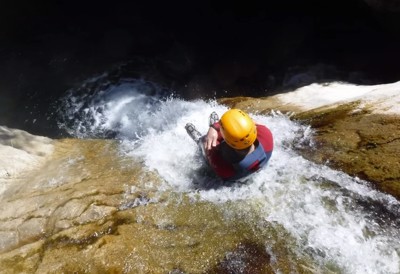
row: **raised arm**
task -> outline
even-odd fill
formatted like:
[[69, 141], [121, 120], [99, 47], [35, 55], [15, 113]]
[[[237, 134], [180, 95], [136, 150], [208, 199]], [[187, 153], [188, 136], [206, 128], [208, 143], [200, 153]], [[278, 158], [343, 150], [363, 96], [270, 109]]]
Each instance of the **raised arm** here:
[[220, 126], [218, 122], [215, 123], [209, 127], [209, 129], [204, 139], [204, 146], [206, 150], [210, 150], [218, 145], [219, 143], [222, 139], [222, 137], [219, 130]]

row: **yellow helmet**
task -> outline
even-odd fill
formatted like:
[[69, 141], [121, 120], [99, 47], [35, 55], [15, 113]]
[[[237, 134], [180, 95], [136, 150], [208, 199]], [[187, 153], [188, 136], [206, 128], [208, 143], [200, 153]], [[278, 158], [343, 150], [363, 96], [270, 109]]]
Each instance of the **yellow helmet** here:
[[235, 149], [244, 149], [250, 147], [255, 141], [257, 137], [257, 132], [255, 122], [250, 118], [248, 114], [239, 109], [230, 109], [222, 115], [221, 120], [220, 118], [221, 133], [228, 145]]

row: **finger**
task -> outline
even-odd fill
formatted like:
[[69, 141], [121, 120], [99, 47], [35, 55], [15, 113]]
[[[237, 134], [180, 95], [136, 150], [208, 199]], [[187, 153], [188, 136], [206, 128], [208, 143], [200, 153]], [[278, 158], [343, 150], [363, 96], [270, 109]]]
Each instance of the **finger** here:
[[207, 138], [207, 150], [211, 150], [213, 145], [213, 139], [211, 138]]
[[209, 150], [211, 149], [212, 142], [211, 141], [208, 137], [206, 140], [206, 149]]
[[216, 147], [217, 145], [217, 139], [213, 139], [212, 142], [211, 146], [212, 144], [212, 147]]

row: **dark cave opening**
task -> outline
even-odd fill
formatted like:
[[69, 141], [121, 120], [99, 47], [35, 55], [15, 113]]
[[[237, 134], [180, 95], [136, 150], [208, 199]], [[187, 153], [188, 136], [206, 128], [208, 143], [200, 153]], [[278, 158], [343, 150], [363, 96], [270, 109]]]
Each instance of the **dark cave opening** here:
[[227, 2], [138, 2], [116, 1], [112, 2], [86, 1], [77, 2], [43, 1], [39, 4], [26, 1], [15, 1], [8, 4], [2, 3], [0, 29], [0, 91], [1, 95], [0, 112], [0, 124], [25, 129], [42, 134], [56, 127], [49, 118], [49, 106], [67, 90], [78, 85], [88, 78], [112, 69], [116, 65], [129, 62], [128, 70], [121, 74], [143, 77], [156, 81], [187, 99], [232, 96], [266, 96], [286, 91], [312, 82], [345, 81], [357, 84], [374, 84], [394, 82], [400, 79], [399, 60], [400, 20], [393, 19], [398, 12], [381, 13], [371, 8], [362, 0], [324, 2], [310, 0], [300, 1], [287, 0], [274, 2], [233, 3]]

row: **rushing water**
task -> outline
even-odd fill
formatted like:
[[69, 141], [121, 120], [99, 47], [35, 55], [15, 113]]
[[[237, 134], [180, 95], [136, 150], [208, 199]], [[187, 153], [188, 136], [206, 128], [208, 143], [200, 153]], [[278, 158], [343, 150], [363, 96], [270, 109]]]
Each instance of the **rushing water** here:
[[[60, 109], [60, 126], [73, 136], [82, 138], [99, 137], [110, 137], [120, 139], [120, 148], [123, 153], [142, 161], [146, 168], [158, 172], [164, 183], [160, 191], [167, 190], [188, 195], [194, 202], [205, 201], [221, 205], [227, 216], [233, 215], [248, 216], [248, 222], [261, 230], [265, 223], [281, 227], [294, 239], [289, 248], [300, 257], [309, 256], [320, 266], [335, 272], [352, 273], [400, 273], [400, 234], [398, 216], [400, 216], [400, 203], [392, 197], [372, 189], [367, 182], [352, 177], [323, 165], [318, 165], [308, 161], [294, 151], [297, 146], [312, 146], [311, 128], [291, 121], [288, 116], [272, 112], [268, 115], [251, 114], [255, 120], [268, 126], [274, 134], [275, 149], [268, 166], [257, 173], [245, 184], [218, 187], [221, 182], [207, 169], [194, 142], [187, 136], [184, 126], [188, 121], [194, 123], [201, 132], [206, 133], [208, 126], [208, 116], [213, 110], [221, 115], [228, 108], [213, 101], [198, 100], [188, 101], [171, 96], [167, 97], [163, 96], [163, 90], [153, 83], [132, 79], [126, 79], [117, 83], [97, 86], [88, 92], [72, 91], [63, 99]], [[268, 249], [267, 241], [264, 248]]]

